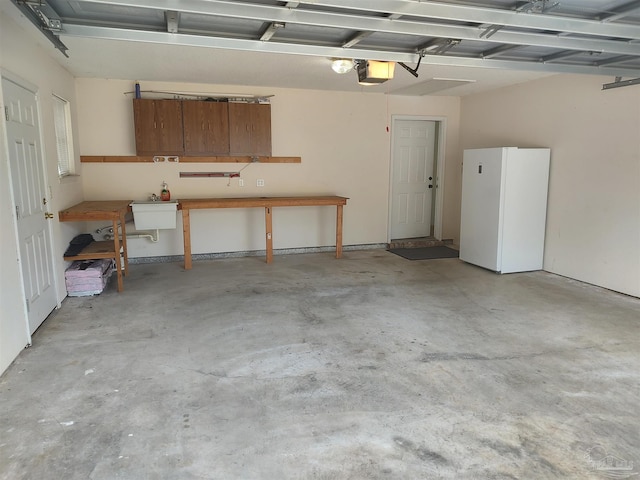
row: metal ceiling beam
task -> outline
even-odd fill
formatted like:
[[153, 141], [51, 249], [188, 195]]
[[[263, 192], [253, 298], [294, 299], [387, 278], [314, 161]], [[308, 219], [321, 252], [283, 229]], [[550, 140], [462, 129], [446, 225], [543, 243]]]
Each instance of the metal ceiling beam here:
[[[25, 16], [30, 22], [34, 24], [53, 45], [66, 57], [68, 57], [67, 53], [68, 49], [64, 43], [60, 39], [57, 35], [53, 34], [48, 25], [43, 24], [44, 20], [32, 9], [24, 2], [19, 0], [11, 0], [15, 5]], [[62, 24], [60, 21], [60, 26], [62, 29]], [[59, 21], [59, 17], [55, 20]]]
[[428, 42], [417, 47], [417, 51], [421, 53], [427, 53], [435, 55], [441, 55], [462, 42], [458, 39], [435, 39]]
[[[291, 44], [278, 42], [264, 42], [257, 40], [250, 40], [180, 34], [171, 34], [164, 32], [135, 30], [118, 28], [96, 27], [76, 25], [66, 25], [65, 31], [67, 36], [95, 38], [163, 44], [193, 46], [259, 52], [293, 54], [328, 57], [349, 58], [416, 63], [420, 57], [416, 53], [402, 53], [376, 50], [350, 49], [312, 45]], [[510, 70], [524, 70], [542, 72], [568, 73], [631, 77], [638, 76], [640, 69], [598, 67], [597, 65], [584, 66], [561, 64], [546, 64], [535, 62], [500, 60], [423, 54], [424, 61], [436, 65], [460, 66]]]
[[502, 45], [485, 51], [480, 54], [480, 58], [489, 59], [515, 49], [522, 48], [518, 45]]
[[[287, 23], [362, 31], [479, 41], [490, 41], [485, 38], [480, 38], [481, 26], [475, 27], [400, 20], [350, 14], [349, 15], [253, 4], [243, 4], [222, 0], [180, 0], [180, 11], [190, 14], [252, 19], [261, 21]], [[638, 46], [626, 42], [600, 39], [560, 37], [553, 34], [505, 31], [501, 30], [492, 36], [490, 42], [517, 45], [528, 45], [560, 49], [567, 49], [585, 51], [599, 51], [615, 54], [638, 54]], [[78, 0], [94, 3], [164, 10], [175, 8], [178, 3], [174, 0]], [[314, 0], [314, 3], [332, 3], [322, 0]], [[381, 3], [388, 3], [390, 0], [376, 0]], [[426, 4], [411, 2], [418, 6]], [[345, 3], [354, 3], [350, 0], [345, 0]], [[394, 4], [400, 0], [391, 0]], [[634, 27], [639, 33], [640, 27]]]
[[180, 12], [174, 11], [165, 11], [165, 16], [167, 27], [167, 33], [178, 33], [180, 14]]
[[363, 31], [365, 32], [359, 32], [353, 36], [346, 42], [341, 46], [344, 48], [348, 48], [352, 47], [361, 41], [365, 38], [371, 35], [374, 32], [367, 31]]
[[377, 50], [349, 49], [338, 47], [276, 42], [265, 42], [258, 40], [253, 40], [185, 34], [170, 34], [159, 31], [147, 31], [122, 28], [102, 27], [67, 24], [65, 28], [65, 36], [162, 44], [202, 47], [269, 53], [292, 54], [344, 58], [355, 58], [368, 60], [401, 61], [412, 63], [418, 61], [418, 55], [412, 52], [408, 53], [392, 52]]
[[601, 61], [594, 63], [598, 66], [610, 65], [615, 64], [627, 62], [638, 58], [639, 57], [631, 56], [619, 56]]
[[640, 78], [636, 78], [632, 79], [624, 80], [618, 77], [616, 77], [615, 81], [611, 83], [603, 84], [602, 89], [605, 90], [609, 89], [629, 86], [636, 85], [640, 84]]
[[[544, 13], [556, 7], [560, 4], [557, 2], [551, 5], [546, 5], [547, 0], [532, 0], [534, 1], [521, 2], [510, 9], [517, 12], [523, 12], [529, 13], [534, 12], [539, 14]], [[482, 26], [486, 30], [480, 35], [485, 38], [489, 38], [506, 26], [504, 25], [494, 25]]]
[[547, 4], [549, 0], [532, 0], [530, 1], [523, 1], [516, 3], [512, 10], [520, 12], [533, 13], [545, 13], [559, 6], [559, 2], [555, 2], [551, 4]]
[[614, 24], [603, 22], [556, 15], [542, 15], [502, 9], [477, 7], [462, 5], [433, 2], [418, 2], [414, 0], [376, 0], [376, 2], [364, 2], [360, 0], [299, 0], [303, 4], [340, 9], [349, 9], [361, 11], [376, 11], [389, 14], [399, 14], [425, 18], [493, 25], [502, 25], [523, 28], [569, 32], [593, 36], [616, 37], [634, 39], [640, 39], [640, 26], [625, 24]]
[[635, 0], [615, 10], [615, 12], [601, 17], [598, 19], [603, 22], [610, 22], [615, 21], [630, 15], [636, 11], [640, 10], [640, 1]]
[[563, 51], [545, 56], [540, 58], [539, 61], [544, 63], [545, 62], [550, 62], [563, 59], [566, 58], [580, 54], [583, 52], [569, 51]]
[[267, 27], [265, 31], [262, 34], [260, 38], [261, 41], [269, 41], [275, 34], [279, 29], [285, 28], [285, 23], [279, 22], [271, 22]]
[[[543, 15], [510, 10], [433, 2], [420, 2], [413, 0], [377, 0], [373, 2], [364, 2], [360, 0], [300, 0], [296, 3], [319, 7], [330, 7], [339, 11], [350, 10], [371, 12], [372, 10], [395, 17], [405, 15], [423, 18], [491, 25], [502, 25], [528, 29], [575, 33], [584, 35], [634, 39], [640, 39], [640, 26], [627, 24], [622, 24], [555, 15]], [[284, 10], [292, 14], [304, 12], [300, 9], [267, 6], [256, 3], [238, 3], [219, 1], [173, 0], [81, 0], [91, 3], [168, 10], [176, 10], [179, 5], [179, 11], [216, 15], [220, 6], [226, 3], [239, 10], [238, 18], [246, 17], [250, 18], [251, 12], [260, 9]], [[333, 16], [349, 18], [352, 14], [334, 13]]]

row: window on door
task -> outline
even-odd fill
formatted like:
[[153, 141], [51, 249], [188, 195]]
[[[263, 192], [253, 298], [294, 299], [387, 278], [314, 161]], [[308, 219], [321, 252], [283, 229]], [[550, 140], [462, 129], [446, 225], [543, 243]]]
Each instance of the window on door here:
[[56, 95], [53, 95], [54, 125], [55, 129], [58, 166], [58, 171], [59, 177], [63, 177], [75, 174], [74, 156], [73, 156], [70, 108], [69, 102]]

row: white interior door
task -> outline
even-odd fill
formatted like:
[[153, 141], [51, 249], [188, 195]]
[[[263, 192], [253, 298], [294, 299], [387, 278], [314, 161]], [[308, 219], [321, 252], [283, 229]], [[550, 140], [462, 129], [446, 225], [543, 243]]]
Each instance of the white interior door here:
[[391, 215], [391, 239], [424, 237], [431, 235], [433, 194], [435, 190], [434, 162], [436, 147], [436, 121], [424, 120], [397, 120], [394, 125]]
[[46, 210], [47, 197], [44, 166], [41, 147], [36, 94], [3, 77], [2, 86], [6, 109], [7, 131], [7, 140], [14, 203], [17, 216], [17, 225], [20, 248], [20, 259], [26, 298], [30, 333], [33, 333], [56, 306], [51, 239]]

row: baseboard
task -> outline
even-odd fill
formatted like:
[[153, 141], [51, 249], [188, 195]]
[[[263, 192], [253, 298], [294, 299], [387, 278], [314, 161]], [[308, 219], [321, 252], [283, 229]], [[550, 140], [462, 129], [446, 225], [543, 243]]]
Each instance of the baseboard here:
[[[216, 253], [192, 254], [193, 261], [243, 257], [266, 256], [266, 250], [254, 250], [250, 251], [224, 252]], [[180, 262], [184, 261], [184, 255], [172, 255], [168, 256], [140, 257], [129, 258], [129, 264], [165, 263]], [[282, 255], [312, 253], [335, 252], [335, 246], [328, 246], [324, 247], [308, 247], [281, 249], [274, 249], [273, 255]], [[376, 249], [387, 249], [387, 243], [376, 243], [374, 244], [367, 244], [347, 245], [343, 246], [343, 252]]]

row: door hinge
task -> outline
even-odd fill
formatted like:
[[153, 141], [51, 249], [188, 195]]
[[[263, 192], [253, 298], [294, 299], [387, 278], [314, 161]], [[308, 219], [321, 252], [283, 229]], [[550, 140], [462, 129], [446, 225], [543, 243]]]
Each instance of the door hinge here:
[[20, 210], [18, 205], [16, 205], [16, 219], [19, 220], [20, 216]]
[[9, 111], [8, 106], [5, 106], [5, 116], [7, 123], [9, 120]]
[[30, 304], [29, 299], [25, 299], [27, 312], [28, 314], [30, 311]]

